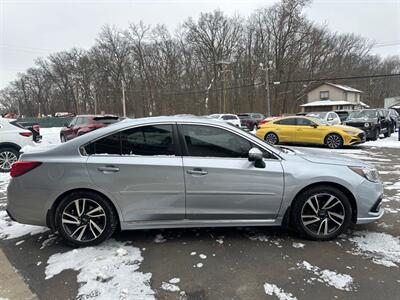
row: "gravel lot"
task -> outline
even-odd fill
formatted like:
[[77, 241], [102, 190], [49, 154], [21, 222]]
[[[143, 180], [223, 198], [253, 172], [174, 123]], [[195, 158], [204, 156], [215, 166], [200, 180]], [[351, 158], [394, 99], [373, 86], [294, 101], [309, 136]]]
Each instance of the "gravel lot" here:
[[[334, 151], [322, 148], [329, 155], [342, 154], [367, 161], [378, 168], [385, 187], [385, 217], [377, 223], [355, 227], [335, 241], [327, 242], [313, 242], [299, 239], [296, 235], [277, 228], [239, 228], [155, 230], [142, 230], [118, 233], [108, 242], [97, 247], [74, 250], [63, 245], [58, 238], [43, 228], [23, 225], [12, 222], [5, 216], [6, 188], [9, 178], [8, 174], [0, 174], [0, 246], [14, 267], [18, 270], [34, 293], [41, 299], [127, 299], [334, 299], [397, 299], [400, 292], [400, 183], [400, 143], [394, 137], [368, 143], [358, 147]], [[43, 130], [44, 142], [58, 143], [58, 129]]]

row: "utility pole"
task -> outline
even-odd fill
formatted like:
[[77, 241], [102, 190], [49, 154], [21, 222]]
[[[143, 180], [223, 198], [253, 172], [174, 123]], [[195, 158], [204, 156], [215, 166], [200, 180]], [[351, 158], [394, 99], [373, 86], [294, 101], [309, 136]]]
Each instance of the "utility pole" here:
[[271, 60], [270, 59], [265, 67], [264, 66], [262, 63], [259, 64], [263, 71], [265, 71], [265, 83], [266, 97], [267, 107], [267, 111], [270, 117], [272, 115], [271, 112], [271, 107], [270, 90], [270, 86], [269, 81], [270, 83], [269, 72], [270, 68], [272, 65], [273, 61]]
[[125, 83], [123, 79], [121, 81], [122, 93], [122, 97], [123, 113], [123, 117], [126, 118], [126, 106], [125, 91]]

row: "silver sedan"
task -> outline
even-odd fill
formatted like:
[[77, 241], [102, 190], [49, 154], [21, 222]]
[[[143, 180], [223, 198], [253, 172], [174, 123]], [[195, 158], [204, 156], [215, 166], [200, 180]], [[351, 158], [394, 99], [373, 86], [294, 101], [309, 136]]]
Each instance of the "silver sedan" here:
[[258, 226], [285, 225], [295, 229], [301, 236], [316, 240], [328, 240], [334, 238], [348, 228], [351, 223], [368, 223], [380, 219], [384, 213], [381, 207], [383, 188], [375, 169], [360, 161], [344, 158], [332, 152], [303, 153], [283, 147], [274, 147], [234, 126], [215, 120], [185, 116], [127, 120], [82, 136], [63, 144], [22, 154], [20, 160], [13, 165], [11, 172], [12, 179], [9, 185], [7, 210], [11, 218], [21, 223], [46, 226], [59, 233], [68, 245], [81, 246], [98, 244], [110, 237], [117, 228], [122, 230], [139, 229], [220, 226]]

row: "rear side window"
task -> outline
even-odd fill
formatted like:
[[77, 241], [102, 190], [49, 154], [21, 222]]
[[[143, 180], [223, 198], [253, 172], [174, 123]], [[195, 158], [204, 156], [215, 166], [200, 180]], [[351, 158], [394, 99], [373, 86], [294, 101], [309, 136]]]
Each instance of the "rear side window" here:
[[120, 120], [119, 119], [118, 117], [97, 117], [93, 118], [94, 123], [99, 124], [109, 125], [110, 124], [116, 123]]
[[183, 125], [183, 132], [189, 156], [204, 157], [219, 157], [242, 158], [248, 158], [248, 152], [252, 147], [251, 143], [247, 140], [229, 131], [215, 127], [199, 125]]
[[289, 118], [280, 120], [274, 122], [274, 124], [285, 125], [296, 125], [296, 119], [294, 118]]
[[156, 125], [152, 126], [147, 126], [134, 128], [122, 131], [108, 136], [91, 143], [85, 147], [86, 154], [91, 155], [95, 154], [100, 155], [175, 155], [175, 146], [173, 142], [173, 134], [172, 125]]
[[130, 129], [124, 131], [121, 133], [122, 155], [175, 155], [175, 146], [173, 142], [173, 136], [172, 125], [158, 125], [156, 126], [148, 126]]

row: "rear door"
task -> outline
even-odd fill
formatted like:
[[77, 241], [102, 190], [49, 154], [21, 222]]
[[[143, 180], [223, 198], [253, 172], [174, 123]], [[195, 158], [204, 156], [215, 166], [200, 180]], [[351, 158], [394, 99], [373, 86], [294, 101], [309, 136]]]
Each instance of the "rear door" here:
[[284, 118], [273, 123], [277, 125], [275, 130], [278, 135], [279, 141], [282, 142], [294, 142], [295, 140], [296, 126], [296, 118]]
[[281, 204], [283, 193], [283, 171], [279, 159], [270, 156], [264, 149], [266, 168], [256, 168], [253, 163], [248, 161], [248, 152], [254, 145], [251, 141], [229, 130], [212, 125], [182, 124], [179, 128], [183, 136], [185, 148], [185, 155], [183, 156], [184, 172], [186, 187], [186, 211], [188, 219], [205, 220], [227, 220], [274, 219], [277, 215]]
[[85, 151], [90, 154], [87, 161], [88, 172], [93, 182], [101, 189], [106, 190], [114, 195], [123, 214], [123, 220], [128, 222], [141, 221], [170, 220], [183, 220], [185, 215], [185, 194], [182, 161], [175, 138], [175, 124], [157, 124], [131, 128], [105, 137], [87, 146]]

